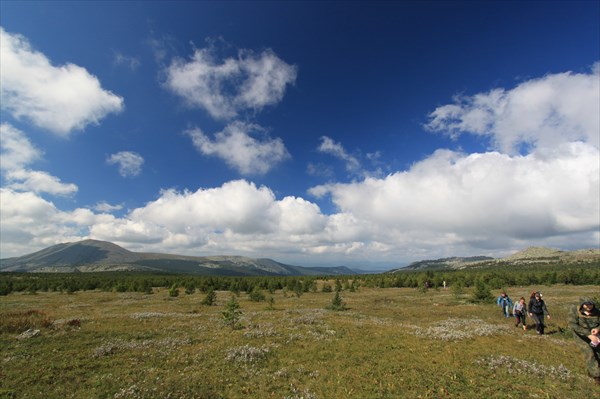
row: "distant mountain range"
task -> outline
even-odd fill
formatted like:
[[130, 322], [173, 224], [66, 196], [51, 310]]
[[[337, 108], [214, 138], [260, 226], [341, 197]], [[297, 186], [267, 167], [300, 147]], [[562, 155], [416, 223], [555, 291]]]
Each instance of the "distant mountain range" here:
[[152, 253], [139, 253], [130, 251], [110, 242], [95, 240], [85, 240], [77, 242], [58, 244], [30, 254], [19, 257], [0, 259], [0, 271], [7, 272], [93, 272], [116, 271], [139, 271], [176, 273], [200, 275], [247, 276], [339, 275], [363, 274], [367, 272], [342, 266], [338, 267], [305, 267], [288, 265], [264, 258], [260, 259], [238, 256], [216, 256], [200, 257]]
[[544, 247], [530, 247], [504, 258], [494, 258], [485, 256], [463, 257], [453, 257], [430, 260], [425, 260], [414, 262], [405, 267], [392, 270], [389, 272], [409, 271], [455, 269], [460, 269], [482, 267], [498, 265], [520, 265], [540, 263], [573, 263], [577, 262], [584, 263], [600, 262], [600, 249], [587, 249], [572, 251], [563, 251], [556, 249]]
[[[353, 269], [344, 266], [334, 267], [308, 267], [288, 265], [266, 258], [252, 258], [240, 256], [212, 256], [200, 257], [154, 253], [140, 253], [127, 250], [113, 243], [91, 239], [70, 243], [58, 244], [30, 254], [19, 257], [0, 259], [0, 272], [45, 272], [49, 273], [68, 272], [140, 271], [220, 276], [292, 276], [315, 275], [346, 275], [372, 273], [376, 272]], [[406, 271], [449, 270], [493, 266], [564, 262], [600, 263], [600, 249], [589, 249], [573, 251], [563, 251], [556, 249], [541, 247], [531, 247], [504, 258], [494, 258], [485, 256], [463, 257], [453, 257], [413, 262], [406, 267], [390, 270], [390, 273]]]

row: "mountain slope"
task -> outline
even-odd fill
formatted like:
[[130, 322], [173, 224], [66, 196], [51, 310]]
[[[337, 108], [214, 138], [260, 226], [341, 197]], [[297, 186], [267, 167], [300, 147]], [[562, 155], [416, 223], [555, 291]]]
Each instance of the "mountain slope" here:
[[109, 242], [93, 240], [78, 241], [80, 242], [58, 244], [22, 257], [5, 259], [1, 260], [2, 264], [2, 269], [17, 266], [27, 269], [43, 266], [56, 266], [71, 265], [92, 264], [98, 262], [133, 262], [139, 259], [139, 256], [121, 247]]
[[149, 271], [203, 275], [244, 276], [269, 276], [314, 275], [330, 274], [332, 275], [355, 274], [352, 270], [344, 267], [330, 268], [312, 268], [288, 265], [269, 259], [257, 259], [240, 256], [217, 256], [199, 257], [153, 253], [138, 253], [130, 251], [110, 242], [94, 240], [85, 240], [77, 242], [59, 244], [21, 257], [9, 258], [0, 260], [0, 271], [29, 272], [90, 272], [123, 270], [136, 271]]

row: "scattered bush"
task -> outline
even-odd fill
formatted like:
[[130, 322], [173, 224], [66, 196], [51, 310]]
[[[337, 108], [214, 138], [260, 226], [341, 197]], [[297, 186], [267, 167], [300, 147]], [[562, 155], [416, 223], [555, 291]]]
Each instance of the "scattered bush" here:
[[475, 283], [474, 291], [472, 295], [472, 300], [475, 302], [486, 302], [492, 300], [493, 298], [489, 288], [480, 278]]
[[256, 302], [265, 301], [266, 297], [265, 296], [262, 292], [259, 287], [255, 286], [252, 290], [249, 295], [249, 299], [252, 301]]
[[461, 298], [465, 293], [464, 283], [460, 280], [456, 282], [456, 283], [452, 285], [451, 290], [453, 295], [456, 300], [461, 299]]

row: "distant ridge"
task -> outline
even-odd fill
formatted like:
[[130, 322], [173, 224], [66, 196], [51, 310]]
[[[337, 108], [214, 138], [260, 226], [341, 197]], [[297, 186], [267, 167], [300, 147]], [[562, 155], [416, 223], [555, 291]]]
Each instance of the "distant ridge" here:
[[545, 247], [528, 247], [528, 248], [502, 259], [502, 261], [510, 261], [524, 263], [547, 261], [571, 261], [579, 261], [600, 260], [600, 249], [583, 249], [571, 251], [564, 251], [557, 249]]
[[540, 258], [550, 258], [559, 257], [566, 253], [557, 249], [545, 247], [537, 247], [533, 246], [525, 249], [503, 259], [508, 260], [525, 259]]
[[83, 272], [122, 271], [147, 271], [204, 275], [243, 276], [261, 276], [324, 275], [322, 274], [339, 275], [359, 274], [358, 272], [346, 267], [316, 268], [288, 265], [269, 259], [264, 258], [258, 259], [240, 256], [214, 256], [200, 257], [153, 253], [139, 253], [130, 251], [110, 242], [89, 239], [77, 242], [58, 244], [27, 255], [0, 260], [0, 271], [10, 272]]
[[486, 256], [474, 256], [472, 257], [451, 257], [432, 260], [423, 260], [414, 262], [403, 268], [391, 270], [393, 271], [391, 272], [403, 270], [409, 270], [440, 269], [458, 269], [467, 267], [468, 265], [477, 264], [488, 261], [494, 261], [494, 258]]
[[575, 262], [588, 263], [596, 262], [600, 263], [600, 249], [584, 249], [572, 251], [563, 251], [558, 249], [543, 247], [536, 247], [532, 246], [504, 258], [494, 258], [485, 256], [463, 257], [455, 257], [443, 258], [432, 260], [426, 260], [414, 262], [405, 267], [396, 269], [389, 271], [392, 273], [406, 271], [431, 270], [453, 270], [488, 266], [513, 265], [519, 265], [541, 263]]

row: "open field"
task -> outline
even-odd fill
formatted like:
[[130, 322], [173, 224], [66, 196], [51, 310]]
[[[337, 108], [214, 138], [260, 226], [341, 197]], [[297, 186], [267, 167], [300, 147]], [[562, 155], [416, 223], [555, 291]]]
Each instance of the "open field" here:
[[[11, 398], [405, 398], [600, 398], [600, 388], [586, 376], [582, 357], [573, 343], [570, 331], [565, 331], [568, 308], [582, 295], [599, 296], [600, 286], [553, 285], [546, 287], [511, 287], [506, 290], [514, 301], [535, 289], [542, 291], [552, 316], [545, 337], [513, 327], [513, 319], [504, 319], [495, 303], [473, 304], [469, 302], [471, 288], [458, 297], [450, 289], [378, 288], [360, 288], [355, 292], [341, 291], [342, 298], [349, 309], [344, 311], [327, 310], [335, 293], [305, 293], [299, 297], [280, 290], [273, 293], [274, 303], [250, 301], [244, 292], [237, 298], [242, 312], [240, 328], [232, 329], [224, 325], [222, 312], [232, 293], [219, 290], [215, 307], [202, 305], [203, 293], [170, 297], [167, 289], [155, 290], [154, 294], [89, 291], [68, 294], [49, 292], [33, 294], [15, 293], [0, 298], [0, 398]], [[41, 332], [32, 338], [17, 338], [23, 330], [32, 325]]]

